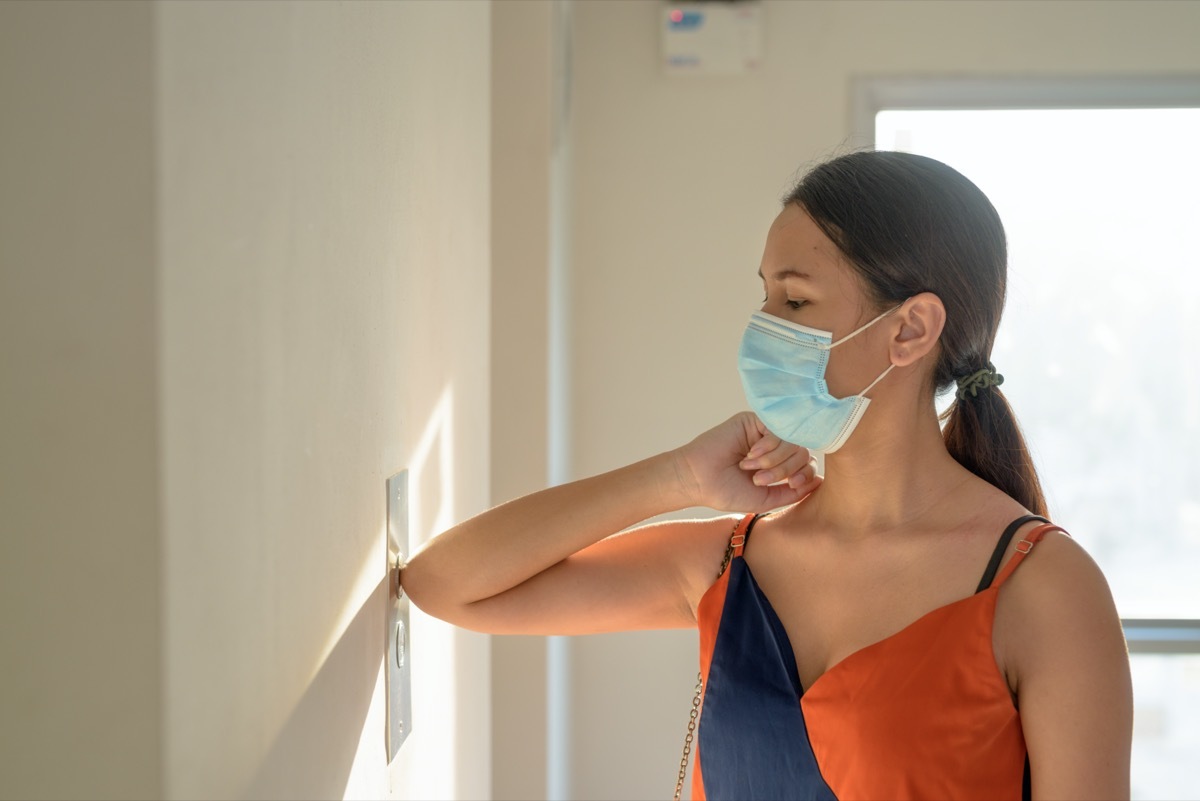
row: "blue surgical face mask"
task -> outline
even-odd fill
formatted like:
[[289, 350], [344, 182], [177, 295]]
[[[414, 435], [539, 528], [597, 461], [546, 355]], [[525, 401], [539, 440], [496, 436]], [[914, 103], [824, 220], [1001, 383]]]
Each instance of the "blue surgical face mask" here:
[[865, 396], [895, 365], [891, 364], [859, 394], [839, 399], [829, 395], [825, 375], [830, 350], [860, 333], [896, 310], [897, 306], [835, 342], [831, 333], [790, 322], [761, 311], [753, 313], [744, 333], [738, 357], [738, 366], [748, 404], [770, 432], [785, 441], [824, 453], [832, 453], [842, 446], [860, 420], [870, 402]]

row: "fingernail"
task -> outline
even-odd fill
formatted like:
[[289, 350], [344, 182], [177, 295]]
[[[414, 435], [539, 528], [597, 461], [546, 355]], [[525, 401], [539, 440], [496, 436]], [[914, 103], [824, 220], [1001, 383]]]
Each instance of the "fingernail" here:
[[753, 484], [760, 486], [766, 485], [768, 481], [767, 477], [763, 474], [760, 473], [753, 476]]
[[739, 462], [739, 466], [744, 469], [752, 469], [758, 465], [755, 459], [748, 457]]

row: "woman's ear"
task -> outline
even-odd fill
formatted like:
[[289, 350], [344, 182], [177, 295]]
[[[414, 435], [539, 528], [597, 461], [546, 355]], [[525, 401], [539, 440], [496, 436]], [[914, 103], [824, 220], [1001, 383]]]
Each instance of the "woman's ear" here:
[[891, 362], [897, 366], [908, 366], [918, 361], [935, 348], [945, 324], [946, 316], [943, 303], [938, 296], [930, 292], [923, 292], [908, 299], [896, 312], [897, 319], [901, 324], [900, 330], [892, 340], [890, 350]]

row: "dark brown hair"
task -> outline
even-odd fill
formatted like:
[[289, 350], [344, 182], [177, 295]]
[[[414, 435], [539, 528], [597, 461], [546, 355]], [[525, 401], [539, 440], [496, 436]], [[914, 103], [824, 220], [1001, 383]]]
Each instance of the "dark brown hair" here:
[[[857, 270], [878, 311], [892, 307], [921, 292], [936, 293], [946, 308], [946, 323], [939, 340], [940, 354], [932, 372], [931, 393], [947, 391], [960, 378], [987, 367], [1005, 301], [1007, 261], [1006, 237], [999, 215], [983, 192], [957, 170], [931, 158], [902, 152], [860, 151], [832, 159], [810, 170], [784, 198], [784, 204], [796, 203], [804, 209]], [[1046, 515], [1046, 505], [1038, 476], [1011, 407], [997, 386], [957, 399], [942, 416], [944, 441], [951, 455], [971, 472], [1004, 491], [1035, 514]]]

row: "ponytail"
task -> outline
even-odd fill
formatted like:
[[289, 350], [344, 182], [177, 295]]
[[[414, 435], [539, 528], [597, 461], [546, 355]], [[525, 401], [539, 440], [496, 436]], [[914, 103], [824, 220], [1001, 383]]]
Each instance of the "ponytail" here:
[[977, 394], [960, 393], [951, 407], [942, 414], [940, 419], [944, 421], [943, 438], [949, 453], [966, 469], [1005, 492], [1034, 514], [1044, 517], [1048, 516], [1044, 494], [1030, 454], [1012, 409], [998, 387], [994, 386]]

